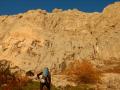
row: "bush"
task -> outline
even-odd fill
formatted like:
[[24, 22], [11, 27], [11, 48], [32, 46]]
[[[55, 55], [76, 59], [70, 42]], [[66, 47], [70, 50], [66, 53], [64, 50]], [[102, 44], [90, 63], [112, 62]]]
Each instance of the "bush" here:
[[2, 89], [3, 90], [22, 90], [22, 87], [27, 84], [27, 83], [29, 79], [27, 77], [19, 75], [19, 76], [15, 74], [17, 73], [11, 73], [10, 66], [11, 63], [9, 61], [5, 60], [0, 60], [0, 86]]
[[33, 72], [30, 70], [26, 72], [26, 76], [34, 76], [34, 72]]
[[11, 75], [10, 68], [9, 70], [10, 66], [10, 62], [5, 60], [1, 60], [0, 63], [0, 86], [5, 83], [7, 83], [8, 80], [7, 80]]
[[96, 69], [93, 65], [93, 64], [88, 61], [84, 60], [81, 62], [78, 60], [74, 61], [76, 62], [71, 63], [67, 69], [66, 68], [65, 72], [69, 77], [70, 75], [70, 80], [74, 81], [78, 83], [91, 84], [93, 84], [99, 82], [100, 80], [101, 72], [100, 74], [99, 70]]

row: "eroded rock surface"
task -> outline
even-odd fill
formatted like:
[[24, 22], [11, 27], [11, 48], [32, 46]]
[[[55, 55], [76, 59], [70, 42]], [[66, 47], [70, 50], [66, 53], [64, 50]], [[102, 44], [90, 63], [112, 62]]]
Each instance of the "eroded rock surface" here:
[[[0, 16], [0, 59], [6, 59], [11, 61], [17, 65], [18, 66], [27, 71], [28, 70], [34, 70], [39, 71], [42, 67], [46, 66], [50, 67], [52, 71], [60, 71], [65, 69], [68, 63], [74, 60], [78, 59], [80, 60], [85, 59], [92, 60], [93, 63], [99, 66], [103, 66], [106, 64], [103, 62], [108, 62], [114, 59], [114, 61], [119, 62], [120, 62], [120, 2], [119, 2], [112, 4], [105, 8], [102, 13], [87, 13], [76, 10], [70, 10], [64, 11], [57, 9], [56, 9], [51, 13], [49, 13], [43, 10], [33, 10], [23, 13], [16, 15], [4, 16]], [[115, 63], [115, 65], [119, 64], [120, 63]]]

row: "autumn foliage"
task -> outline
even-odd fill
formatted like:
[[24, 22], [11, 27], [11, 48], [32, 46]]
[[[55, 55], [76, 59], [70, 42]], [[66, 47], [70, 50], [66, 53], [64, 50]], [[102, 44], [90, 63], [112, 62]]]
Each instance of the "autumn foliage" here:
[[100, 81], [100, 77], [101, 75], [100, 71], [96, 69], [92, 63], [86, 60], [83, 60], [81, 63], [79, 60], [75, 60], [77, 61], [70, 63], [69, 67], [65, 70], [65, 72], [69, 77], [70, 75], [70, 80], [74, 81], [78, 83], [82, 83], [89, 84], [98, 83], [96, 82]]
[[5, 90], [22, 90], [22, 87], [27, 84], [27, 83], [29, 79], [25, 76], [20, 76], [22, 75], [16, 76], [16, 74], [15, 73], [11, 73], [10, 68], [10, 62], [9, 62], [5, 60], [1, 60], [0, 63], [0, 89]]

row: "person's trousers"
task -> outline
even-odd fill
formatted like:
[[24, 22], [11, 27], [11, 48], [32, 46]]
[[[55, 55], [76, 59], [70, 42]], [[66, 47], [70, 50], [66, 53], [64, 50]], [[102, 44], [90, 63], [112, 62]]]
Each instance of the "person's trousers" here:
[[40, 90], [44, 90], [44, 86], [46, 86], [47, 90], [50, 90], [50, 83], [40, 83]]

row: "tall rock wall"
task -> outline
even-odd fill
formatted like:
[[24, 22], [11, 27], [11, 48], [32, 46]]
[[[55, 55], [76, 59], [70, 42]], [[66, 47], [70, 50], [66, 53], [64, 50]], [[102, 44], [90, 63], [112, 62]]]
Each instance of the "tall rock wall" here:
[[45, 66], [47, 66], [51, 68], [51, 70], [62, 70], [66, 67], [68, 63], [74, 60], [81, 60], [86, 59], [90, 60], [99, 66], [100, 65], [105, 65], [104, 61], [105, 62], [115, 62], [113, 63], [117, 65], [119, 64], [120, 66], [120, 2], [119, 2], [112, 4], [105, 8], [102, 13], [87, 13], [76, 10], [72, 10], [62, 11], [58, 9], [53, 10], [53, 12], [49, 13], [43, 10], [33, 10], [23, 13], [17, 15], [1, 16], [0, 17], [0, 59], [6, 59], [11, 61], [16, 65], [25, 70], [35, 70], [33, 69], [39, 70]]

